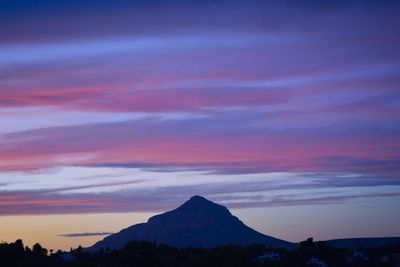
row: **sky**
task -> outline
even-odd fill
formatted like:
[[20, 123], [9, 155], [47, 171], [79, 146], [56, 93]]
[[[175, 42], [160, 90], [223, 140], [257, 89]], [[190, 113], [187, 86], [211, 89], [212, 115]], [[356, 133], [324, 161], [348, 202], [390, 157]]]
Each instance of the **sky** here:
[[136, 223], [144, 222], [152, 215], [175, 208], [193, 195], [201, 195], [226, 206], [245, 223], [263, 233], [296, 242], [311, 236], [318, 240], [348, 237], [400, 236], [400, 83], [400, 28], [398, 16], [399, 4], [394, 1], [263, 1], [148, 1], [6, 0], [0, 3], [0, 241], [11, 242], [21, 237], [28, 246], [38, 242], [51, 249], [67, 249], [80, 245], [87, 246], [109, 234]]

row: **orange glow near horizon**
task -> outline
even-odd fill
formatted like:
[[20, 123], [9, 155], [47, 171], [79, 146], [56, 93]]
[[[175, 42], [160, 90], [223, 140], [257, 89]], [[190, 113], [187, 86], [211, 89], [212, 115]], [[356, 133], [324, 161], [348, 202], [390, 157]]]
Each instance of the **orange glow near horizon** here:
[[70, 248], [75, 248], [79, 246], [87, 247], [104, 238], [104, 236], [72, 237], [65, 237], [60, 235], [66, 234], [88, 232], [117, 232], [133, 224], [144, 222], [153, 214], [147, 213], [122, 213], [108, 214], [83, 214], [61, 215], [43, 215], [31, 216], [27, 215], [9, 216], [0, 217], [0, 242], [13, 242], [18, 239], [22, 239], [25, 246], [32, 247], [33, 244], [38, 243], [49, 249], [69, 251]]

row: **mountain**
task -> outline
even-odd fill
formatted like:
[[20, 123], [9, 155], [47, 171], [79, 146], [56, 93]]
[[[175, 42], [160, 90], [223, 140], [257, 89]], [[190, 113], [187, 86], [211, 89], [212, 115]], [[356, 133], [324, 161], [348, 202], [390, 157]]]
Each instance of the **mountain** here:
[[142, 223], [131, 226], [107, 237], [87, 249], [90, 251], [96, 251], [101, 248], [120, 249], [128, 242], [133, 240], [155, 242], [176, 247], [196, 247], [211, 248], [219, 245], [230, 244], [244, 246], [258, 243], [276, 247], [289, 248], [295, 248], [295, 244], [269, 236], [260, 233], [247, 226], [236, 217], [231, 214], [229, 210], [225, 207], [212, 202], [201, 196], [194, 196], [176, 209], [150, 218], [147, 223]]
[[339, 239], [323, 241], [334, 247], [343, 248], [355, 249], [359, 247], [368, 248], [378, 247], [383, 246], [392, 245], [400, 242], [400, 237], [383, 237], [379, 238], [355, 238]]

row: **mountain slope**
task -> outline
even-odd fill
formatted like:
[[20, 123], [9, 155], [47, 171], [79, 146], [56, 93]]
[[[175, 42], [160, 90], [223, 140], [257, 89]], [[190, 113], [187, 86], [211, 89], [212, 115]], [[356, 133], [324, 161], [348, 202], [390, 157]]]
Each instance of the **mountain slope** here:
[[94, 244], [89, 250], [94, 251], [103, 248], [117, 249], [121, 248], [128, 242], [132, 240], [156, 242], [176, 247], [200, 247], [209, 248], [223, 244], [248, 245], [259, 243], [272, 246], [287, 248], [293, 248], [295, 244], [269, 236], [260, 233], [247, 226], [236, 217], [231, 214], [228, 209], [223, 206], [214, 203], [200, 196], [193, 196], [192, 198], [176, 209], [150, 218], [147, 223], [137, 224], [122, 230], [119, 233], [113, 234]]

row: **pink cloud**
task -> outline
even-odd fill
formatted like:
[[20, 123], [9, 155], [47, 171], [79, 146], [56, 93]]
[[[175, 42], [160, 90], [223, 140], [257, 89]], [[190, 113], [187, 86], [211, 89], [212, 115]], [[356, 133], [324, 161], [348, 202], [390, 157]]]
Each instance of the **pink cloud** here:
[[[2, 144], [0, 157], [2, 170], [41, 168], [56, 166], [99, 165], [108, 163], [141, 162], [151, 164], [163, 164], [167, 167], [181, 166], [195, 169], [200, 168], [211, 171], [215, 169], [242, 169], [250, 172], [293, 171], [331, 171], [392, 172], [399, 173], [395, 162], [398, 162], [399, 135], [392, 129], [384, 125], [381, 129], [374, 129], [368, 123], [363, 125], [339, 124], [328, 126], [309, 126], [303, 129], [296, 128], [277, 131], [273, 125], [268, 125], [260, 116], [231, 118], [229, 114], [221, 117], [176, 121], [163, 121], [156, 119], [150, 119], [78, 126], [51, 128], [21, 132], [6, 135], [6, 143]], [[382, 160], [382, 164], [371, 167], [367, 162], [377, 162], [376, 159]], [[348, 164], [336, 164], [339, 158], [349, 159]], [[394, 167], [387, 169], [391, 161]], [[225, 166], [219, 166], [214, 163], [225, 164]]]
[[[372, 185], [384, 176], [391, 181], [398, 181], [400, 170], [399, 86], [400, 46], [397, 9], [376, 4], [343, 3], [333, 10], [329, 4], [298, 6], [294, 4], [249, 3], [245, 4], [194, 4], [189, 3], [171, 8], [150, 8], [146, 5], [133, 6], [127, 2], [121, 7], [87, 9], [84, 3], [75, 10], [67, 2], [64, 10], [50, 4], [38, 14], [27, 8], [27, 14], [4, 8], [0, 12], [0, 37], [3, 42], [0, 46], [0, 108], [52, 107], [52, 111], [107, 112], [141, 114], [144, 119], [92, 124], [42, 128], [0, 135], [0, 172], [28, 171], [65, 166], [110, 166], [161, 171], [192, 170], [221, 174], [264, 173], [279, 171], [298, 172], [344, 172], [371, 175]], [[39, 213], [44, 206], [49, 213], [121, 210], [126, 210], [125, 198], [114, 202], [106, 198], [76, 195], [72, 197], [49, 196], [41, 193], [39, 198], [18, 192], [14, 195], [0, 195], [0, 211], [19, 214], [26, 213], [28, 207]], [[311, 203], [326, 203], [337, 198], [322, 197], [305, 200]], [[282, 202], [290, 205], [299, 200], [278, 199], [266, 203]], [[175, 113], [185, 113], [185, 119], [172, 119]], [[149, 208], [143, 201], [137, 205]]]

